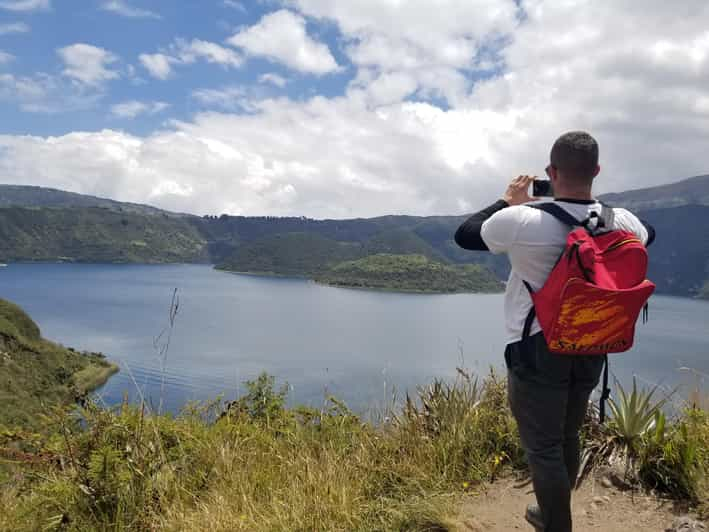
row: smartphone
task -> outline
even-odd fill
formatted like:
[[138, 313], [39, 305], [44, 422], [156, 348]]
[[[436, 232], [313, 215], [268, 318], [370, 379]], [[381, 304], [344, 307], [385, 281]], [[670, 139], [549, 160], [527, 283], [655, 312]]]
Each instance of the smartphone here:
[[533, 186], [532, 197], [538, 197], [553, 196], [553, 192], [552, 185], [550, 180], [542, 179], [534, 179]]

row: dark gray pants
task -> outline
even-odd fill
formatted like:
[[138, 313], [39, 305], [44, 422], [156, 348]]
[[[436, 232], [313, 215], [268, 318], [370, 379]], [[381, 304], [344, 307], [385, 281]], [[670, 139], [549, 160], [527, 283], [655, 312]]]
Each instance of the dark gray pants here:
[[558, 355], [550, 353], [541, 332], [522, 342], [508, 345], [505, 354], [508, 371], [509, 403], [518, 425], [522, 444], [527, 456], [536, 497], [541, 510], [546, 532], [570, 532], [572, 528], [570, 504], [571, 492], [578, 474], [580, 459], [579, 431], [584, 419], [590, 394], [598, 383], [603, 367], [603, 356]]

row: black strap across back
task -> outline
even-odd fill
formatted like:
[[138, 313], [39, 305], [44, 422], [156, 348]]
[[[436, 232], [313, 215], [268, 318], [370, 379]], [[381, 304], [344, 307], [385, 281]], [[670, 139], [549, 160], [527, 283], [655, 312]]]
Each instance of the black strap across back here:
[[[556, 203], [550, 203], [532, 204], [526, 206], [548, 213], [562, 223], [571, 227], [583, 227], [591, 234], [607, 231], [612, 229], [615, 217], [613, 208], [601, 202], [601, 213], [592, 212], [590, 216], [580, 222], [562, 207]], [[593, 228], [591, 225], [591, 221], [597, 217], [597, 222]]]

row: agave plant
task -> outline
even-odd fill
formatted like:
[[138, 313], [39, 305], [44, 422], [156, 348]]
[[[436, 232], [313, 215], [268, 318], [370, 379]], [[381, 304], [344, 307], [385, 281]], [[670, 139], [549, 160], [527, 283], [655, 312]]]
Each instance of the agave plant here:
[[647, 390], [638, 390], [635, 378], [633, 378], [633, 386], [632, 391], [629, 395], [620, 384], [616, 383], [619, 400], [609, 399], [609, 404], [612, 415], [610, 428], [616, 440], [623, 445], [628, 456], [632, 458], [637, 452], [640, 439], [651, 431], [655, 430], [654, 438], [659, 439], [663, 436], [656, 432], [664, 430], [665, 421], [661, 409], [667, 401], [669, 396], [657, 401], [653, 401], [653, 396], [657, 390], [657, 386]]

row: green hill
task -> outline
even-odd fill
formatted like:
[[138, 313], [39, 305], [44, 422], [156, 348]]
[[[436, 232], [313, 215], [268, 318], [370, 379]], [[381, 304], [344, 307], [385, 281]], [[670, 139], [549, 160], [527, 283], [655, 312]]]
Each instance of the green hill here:
[[499, 291], [502, 284], [487, 268], [477, 265], [448, 265], [445, 257], [413, 231], [401, 228], [382, 231], [364, 242], [335, 240], [316, 234], [305, 232], [278, 234], [243, 243], [225, 260], [217, 265], [218, 269], [234, 272], [306, 277], [331, 285], [402, 291], [431, 292], [460, 292]]
[[45, 261], [158, 263], [169, 262], [199, 262], [208, 260], [207, 241], [189, 220], [184, 218], [119, 212], [98, 207], [46, 208], [8, 207], [0, 209], [0, 262]]
[[10, 207], [14, 206], [29, 207], [68, 207], [75, 208], [98, 207], [124, 213], [131, 213], [136, 214], [182, 216], [147, 205], [115, 201], [114, 200], [49, 188], [36, 186], [14, 185], [0, 185], [0, 207]]
[[355, 242], [340, 242], [316, 234], [302, 233], [287, 233], [267, 237], [238, 247], [235, 253], [217, 265], [217, 269], [246, 273], [260, 273], [272, 275], [297, 276], [308, 277], [321, 272], [339, 262], [361, 256], [363, 252], [361, 245]]
[[434, 259], [439, 260], [443, 259], [443, 255], [430, 244], [423, 239], [414, 231], [408, 228], [398, 228], [383, 231], [375, 235], [370, 239], [365, 242], [366, 255], [381, 254], [392, 254], [396, 255], [405, 254], [413, 254], [422, 255]]
[[[301, 217], [190, 216], [164, 212], [152, 207], [123, 203], [43, 188], [0, 185], [0, 262], [37, 261], [117, 262], [134, 263], [210, 262], [225, 270], [258, 273], [311, 277], [322, 274], [337, 264], [378, 254], [421, 255], [445, 264], [478, 264], [493, 272], [501, 280], [509, 274], [509, 263], [504, 255], [463, 250], [453, 242], [453, 234], [465, 216], [384, 216], [370, 219], [318, 220]], [[695, 297], [709, 275], [709, 244], [702, 224], [696, 221], [709, 219], [709, 176], [699, 176], [663, 186], [600, 196], [612, 205], [628, 207], [656, 227], [658, 237], [650, 252], [650, 278], [658, 285], [658, 293]]]
[[679, 207], [687, 205], [709, 205], [709, 174], [686, 179], [669, 184], [617, 193], [603, 194], [600, 199], [612, 205], [627, 208], [633, 211], [643, 211], [664, 208]]
[[42, 339], [39, 328], [21, 308], [0, 298], [0, 426], [38, 427], [40, 423], [38, 416], [49, 406], [73, 402], [104, 383], [118, 369], [98, 354], [79, 353]]
[[346, 287], [365, 288], [412, 292], [446, 293], [461, 292], [497, 292], [503, 290], [503, 284], [487, 269], [478, 265], [457, 266], [440, 263], [422, 255], [405, 255], [377, 254], [360, 259], [341, 263], [315, 278], [320, 283]]
[[696, 296], [709, 275], [709, 234], [706, 230], [703, 221], [709, 219], [709, 206], [697, 205], [688, 205], [682, 207], [658, 209], [641, 212], [640, 216], [656, 227], [657, 239], [648, 250], [650, 259], [648, 277], [656, 283], [658, 293], [662, 293], [686, 296]]

